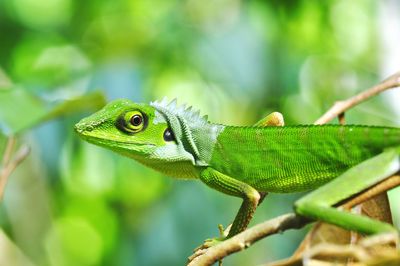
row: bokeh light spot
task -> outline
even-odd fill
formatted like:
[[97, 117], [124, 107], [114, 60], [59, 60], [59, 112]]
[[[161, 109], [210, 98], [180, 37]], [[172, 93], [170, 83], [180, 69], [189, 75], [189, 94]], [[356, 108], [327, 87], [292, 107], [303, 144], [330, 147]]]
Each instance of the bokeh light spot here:
[[18, 20], [23, 24], [29, 27], [36, 28], [51, 28], [66, 24], [68, 22], [71, 15], [71, 0], [43, 0], [39, 1], [33, 0], [12, 0], [13, 5], [12, 6], [16, 15]]
[[103, 245], [100, 236], [95, 230], [87, 221], [80, 217], [64, 217], [66, 218], [61, 218], [55, 221], [54, 228], [51, 229], [46, 238], [45, 243], [51, 265], [97, 265], [101, 257]]

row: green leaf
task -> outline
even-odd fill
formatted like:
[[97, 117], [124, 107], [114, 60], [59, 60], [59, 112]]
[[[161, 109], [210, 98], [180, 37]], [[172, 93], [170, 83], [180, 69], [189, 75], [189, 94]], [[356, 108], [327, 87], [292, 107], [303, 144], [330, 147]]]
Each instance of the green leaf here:
[[0, 259], [0, 265], [8, 265], [12, 264], [17, 265], [34, 266], [35, 265], [30, 259], [18, 246], [14, 241], [14, 240], [9, 238], [5, 232], [1, 228], [0, 230], [0, 241], [2, 248], [2, 250], [6, 250], [6, 252], [2, 252], [2, 255]]
[[99, 91], [94, 92], [90, 93], [68, 100], [61, 102], [62, 103], [53, 104], [52, 107], [45, 117], [43, 117], [43, 120], [48, 120], [53, 119], [57, 117], [70, 114], [76, 112], [80, 112], [90, 110], [97, 110], [101, 108], [105, 105], [106, 101], [105, 97], [103, 93]]
[[99, 109], [101, 107], [105, 104], [105, 96], [100, 92], [95, 92], [74, 98], [61, 102], [58, 101], [54, 103], [44, 101], [38, 97], [29, 93], [23, 89], [18, 87], [12, 87], [14, 88], [0, 90], [0, 131], [7, 135], [15, 134], [32, 127], [42, 122], [64, 115], [85, 110]]
[[38, 123], [42, 117], [44, 117], [47, 113], [45, 105], [40, 99], [32, 95], [28, 94], [25, 90], [17, 88], [8, 89], [0, 90], [0, 130], [7, 135], [13, 134], [32, 126]]

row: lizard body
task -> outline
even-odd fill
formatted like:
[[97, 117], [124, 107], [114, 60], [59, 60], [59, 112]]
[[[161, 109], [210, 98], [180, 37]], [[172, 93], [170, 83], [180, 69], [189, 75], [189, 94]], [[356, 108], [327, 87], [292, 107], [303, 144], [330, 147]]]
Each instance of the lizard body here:
[[217, 140], [210, 163], [210, 166], [220, 172], [242, 181], [263, 192], [272, 192], [289, 193], [314, 189], [336, 177], [351, 167], [382, 152], [385, 148], [400, 145], [400, 129], [394, 128], [364, 126], [322, 125], [308, 125], [306, 126], [265, 127], [226, 127]]
[[[74, 128], [87, 141], [107, 148], [134, 159], [145, 165], [169, 175], [180, 178], [199, 179], [208, 186], [224, 193], [242, 198], [243, 202], [230, 231], [228, 237], [235, 235], [246, 228], [263, 194], [267, 192], [278, 192], [287, 193], [308, 190], [316, 190], [311, 195], [300, 200], [295, 206], [296, 213], [312, 218], [325, 220], [343, 227], [366, 233], [393, 231], [392, 227], [386, 224], [363, 217], [355, 217], [355, 222], [349, 220], [349, 215], [330, 207], [338, 202], [353, 195], [383, 179], [383, 173], [389, 176], [400, 169], [398, 157], [400, 142], [400, 129], [387, 127], [326, 125], [320, 126], [264, 126], [273, 120], [262, 121], [254, 126], [246, 127], [236, 127], [210, 123], [206, 118], [184, 106], [177, 106], [175, 101], [169, 103], [165, 100], [147, 105], [134, 103], [128, 100], [117, 100], [110, 103], [98, 112], [87, 118], [82, 119]], [[341, 177], [354, 168], [360, 173], [369, 166], [363, 162], [372, 160], [380, 166], [381, 172], [368, 171], [365, 175], [365, 180], [358, 178], [356, 186], [351, 184], [352, 179]], [[317, 193], [321, 187], [333, 192], [331, 197]], [[351, 187], [343, 193], [338, 185]], [[334, 187], [329, 184], [334, 182], [340, 183]], [[366, 226], [364, 219], [369, 219]]]

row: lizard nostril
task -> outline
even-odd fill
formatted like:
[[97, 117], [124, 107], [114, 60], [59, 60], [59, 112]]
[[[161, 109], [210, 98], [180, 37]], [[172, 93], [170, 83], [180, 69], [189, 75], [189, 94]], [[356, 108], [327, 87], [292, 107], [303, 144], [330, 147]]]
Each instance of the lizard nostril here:
[[81, 132], [81, 128], [80, 128], [79, 124], [75, 124], [74, 126], [74, 130], [79, 133]]
[[78, 124], [75, 124], [74, 128], [76, 132], [81, 134], [86, 131], [90, 131], [89, 132], [93, 130], [95, 128], [91, 125], [84, 124], [80, 123], [76, 123]]

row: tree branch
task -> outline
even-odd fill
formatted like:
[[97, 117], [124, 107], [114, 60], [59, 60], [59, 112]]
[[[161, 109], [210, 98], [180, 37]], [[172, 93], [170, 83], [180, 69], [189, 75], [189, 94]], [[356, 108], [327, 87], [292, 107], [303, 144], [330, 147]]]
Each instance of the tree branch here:
[[196, 266], [211, 265], [217, 261], [233, 253], [238, 252], [247, 248], [252, 244], [265, 237], [289, 229], [300, 228], [309, 222], [301, 217], [297, 216], [292, 212], [264, 222], [257, 225], [220, 243], [205, 250], [199, 250], [188, 259], [194, 259], [188, 263], [188, 266]]
[[400, 86], [400, 71], [391, 76], [380, 83], [346, 100], [341, 101], [337, 101], [327, 112], [314, 122], [314, 124], [324, 124], [339, 116], [340, 117], [344, 112], [366, 100], [386, 90]]

